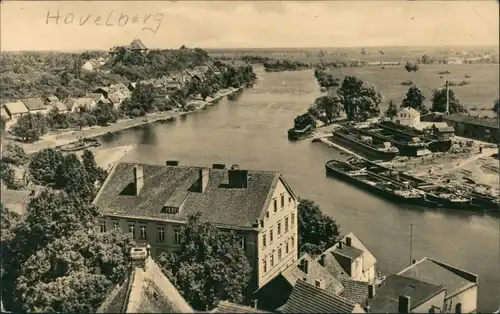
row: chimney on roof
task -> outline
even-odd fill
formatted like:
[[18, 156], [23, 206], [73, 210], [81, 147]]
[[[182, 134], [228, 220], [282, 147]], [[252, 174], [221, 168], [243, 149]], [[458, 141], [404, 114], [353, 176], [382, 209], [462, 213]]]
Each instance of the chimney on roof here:
[[166, 166], [177, 166], [179, 165], [179, 161], [175, 160], [167, 160], [166, 162]]
[[134, 166], [134, 178], [135, 192], [135, 196], [138, 196], [140, 192], [143, 187], [144, 183], [144, 177], [143, 170], [142, 166]]
[[199, 170], [199, 192], [203, 194], [208, 184], [210, 173], [210, 169], [206, 168], [203, 168]]
[[302, 259], [300, 263], [300, 269], [306, 274], [308, 274], [308, 260], [306, 259]]
[[416, 259], [413, 259], [412, 264], [415, 264], [416, 263]]
[[325, 289], [325, 287], [324, 280], [320, 279], [316, 279], [315, 281], [315, 285], [316, 287], [321, 289]]
[[145, 247], [136, 247], [131, 249], [130, 255], [132, 262], [132, 266], [137, 267], [143, 268], [145, 270], [147, 265], [148, 253], [148, 249]]
[[324, 267], [325, 266], [325, 262], [326, 256], [327, 255], [323, 254], [320, 256], [319, 263], [320, 265]]
[[346, 244], [347, 246], [351, 247], [352, 245], [352, 241], [351, 237], [347, 237], [345, 238]]
[[224, 164], [213, 164], [212, 167], [214, 169], [222, 169], [222, 170], [226, 168], [226, 165]]
[[409, 296], [401, 295], [399, 296], [398, 307], [398, 313], [405, 314], [411, 313], [410, 312], [410, 304], [411, 300]]
[[338, 243], [338, 248], [341, 249], [343, 248], [343, 243], [344, 242], [340, 241]]
[[371, 284], [369, 285], [368, 286], [368, 297], [369, 299], [373, 299], [375, 296], [375, 284]]
[[248, 186], [248, 170], [241, 170], [238, 165], [233, 165], [228, 171], [228, 179], [230, 188], [236, 188], [240, 189], [247, 188]]

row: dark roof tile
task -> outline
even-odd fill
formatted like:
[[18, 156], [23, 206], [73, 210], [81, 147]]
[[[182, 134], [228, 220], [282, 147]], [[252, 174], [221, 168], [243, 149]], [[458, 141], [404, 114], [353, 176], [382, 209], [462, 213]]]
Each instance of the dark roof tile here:
[[360, 304], [364, 304], [368, 298], [368, 290], [369, 284], [366, 282], [351, 280], [342, 281], [343, 287], [344, 285], [344, 290], [341, 294], [341, 296], [356, 303]]
[[298, 280], [293, 289], [286, 303], [278, 309], [279, 312], [284, 313], [352, 313], [356, 307], [355, 303], [342, 297], [316, 287], [302, 280]]
[[265, 311], [237, 304], [227, 301], [220, 301], [217, 306], [217, 307], [212, 310], [211, 313], [272, 313]]

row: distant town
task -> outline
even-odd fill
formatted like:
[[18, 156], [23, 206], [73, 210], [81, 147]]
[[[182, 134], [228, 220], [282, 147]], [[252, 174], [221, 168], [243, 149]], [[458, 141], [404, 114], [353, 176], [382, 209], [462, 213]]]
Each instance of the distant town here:
[[[475, 97], [464, 91], [490, 66], [498, 68], [498, 53], [485, 51], [434, 56], [429, 53], [394, 58], [394, 52], [360, 48], [355, 59], [346, 52], [309, 51], [272, 53], [258, 52], [209, 52], [199, 48], [149, 49], [139, 37], [127, 45], [112, 47], [107, 52], [2, 54], [1, 125], [2, 312], [169, 313], [486, 313], [480, 303], [482, 290], [499, 289], [478, 274], [456, 258], [443, 259], [432, 254], [439, 249], [428, 249], [422, 257], [414, 253], [412, 223], [404, 249], [392, 249], [392, 243], [384, 243], [404, 262], [386, 267], [387, 258], [371, 246], [378, 231], [368, 236], [349, 230], [318, 200], [298, 195], [309, 195], [304, 187], [335, 182], [342, 190], [330, 188], [323, 194], [340, 194], [355, 190], [356, 195], [374, 194], [373, 203], [383, 201], [416, 211], [427, 210], [476, 215], [500, 212], [499, 183], [500, 102], [494, 95], [475, 110], [458, 97]], [[280, 128], [279, 143], [260, 139], [263, 146], [295, 147], [274, 165], [296, 156], [305, 140], [327, 149], [330, 155], [321, 165], [312, 162], [302, 167], [321, 168], [328, 176], [296, 187], [303, 173], [288, 174], [284, 169], [253, 168], [234, 158], [250, 154], [257, 159], [277, 153], [267, 148], [246, 150], [231, 135], [241, 129], [250, 144], [257, 130], [272, 133], [277, 129], [244, 110], [244, 105], [290, 95], [286, 103], [293, 103], [296, 91], [275, 92], [294, 81], [313, 79], [317, 97], [300, 103], [287, 128]], [[207, 123], [204, 131], [188, 129], [201, 139], [188, 145], [200, 148], [189, 152], [191, 164], [175, 156], [190, 136], [159, 151], [145, 139], [140, 144], [125, 141], [109, 146], [105, 139], [126, 131], [147, 130], [160, 122], [170, 125], [191, 117], [196, 124]], [[210, 146], [202, 142], [211, 127], [222, 129], [224, 140], [245, 152], [234, 156], [235, 147], [209, 153], [222, 161], [208, 164], [199, 155]], [[229, 120], [247, 116], [251, 121], [226, 128], [202, 116], [227, 104]], [[404, 81], [384, 87], [360, 74], [365, 68], [386, 78], [397, 72]], [[440, 84], [423, 89], [416, 74], [431, 77]], [[153, 152], [143, 159], [129, 157], [143, 145]], [[274, 84], [271, 89], [257, 95], [263, 77]], [[289, 110], [269, 101], [279, 116]], [[398, 88], [385, 99], [382, 88]], [[168, 131], [156, 140], [169, 141]], [[305, 161], [311, 151], [300, 150]], [[488, 306], [497, 302], [489, 295]], [[456, 70], [461, 78], [450, 78]]]

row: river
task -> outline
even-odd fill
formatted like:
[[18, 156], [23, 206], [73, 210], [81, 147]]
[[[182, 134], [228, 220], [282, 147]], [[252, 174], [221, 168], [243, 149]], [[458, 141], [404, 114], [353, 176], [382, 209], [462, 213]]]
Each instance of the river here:
[[[500, 306], [500, 218], [460, 212], [429, 210], [395, 205], [359, 190], [343, 182], [326, 177], [324, 169], [325, 162], [334, 156], [339, 157], [341, 152], [309, 140], [292, 143], [287, 140], [287, 129], [292, 126], [294, 117], [303, 112], [320, 93], [319, 89], [311, 71], [268, 73], [256, 68], [259, 79], [258, 83], [235, 100], [223, 100], [217, 105], [169, 123], [157, 123], [101, 137], [103, 148], [136, 143], [137, 148], [128, 154], [123, 160], [150, 163], [163, 163], [167, 160], [178, 160], [185, 165], [210, 165], [214, 163], [238, 164], [243, 168], [281, 171], [298, 196], [316, 201], [324, 212], [338, 221], [344, 234], [353, 231], [378, 258], [378, 270], [385, 274], [395, 273], [408, 265], [411, 259], [418, 259], [428, 256], [456, 266], [479, 275], [479, 311], [491, 312]], [[413, 225], [412, 256], [410, 259], [410, 224]]]

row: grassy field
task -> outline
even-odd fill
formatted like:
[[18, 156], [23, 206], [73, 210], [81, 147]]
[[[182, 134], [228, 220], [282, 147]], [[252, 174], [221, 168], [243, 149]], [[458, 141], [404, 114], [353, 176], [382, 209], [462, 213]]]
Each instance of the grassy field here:
[[[460, 101], [473, 113], [477, 113], [483, 115], [491, 116], [494, 114], [489, 110], [492, 108], [494, 100], [499, 97], [499, 64], [475, 64], [471, 65], [459, 64], [450, 64], [448, 65], [421, 65], [420, 70], [415, 73], [406, 71], [403, 66], [387, 66], [383, 68], [379, 66], [367, 66], [359, 68], [350, 68], [334, 69], [329, 72], [342, 80], [347, 75], [355, 76], [367, 82], [374, 84], [382, 94], [384, 98], [384, 109], [386, 103], [390, 100], [400, 103], [404, 98], [409, 86], [403, 86], [400, 82], [407, 81], [412, 81], [423, 92], [426, 97], [426, 105], [429, 107], [433, 89], [444, 86], [446, 80], [457, 84], [464, 80], [470, 83], [467, 85], [450, 87], [455, 93]], [[451, 74], [438, 74], [444, 71], [449, 71]]]

